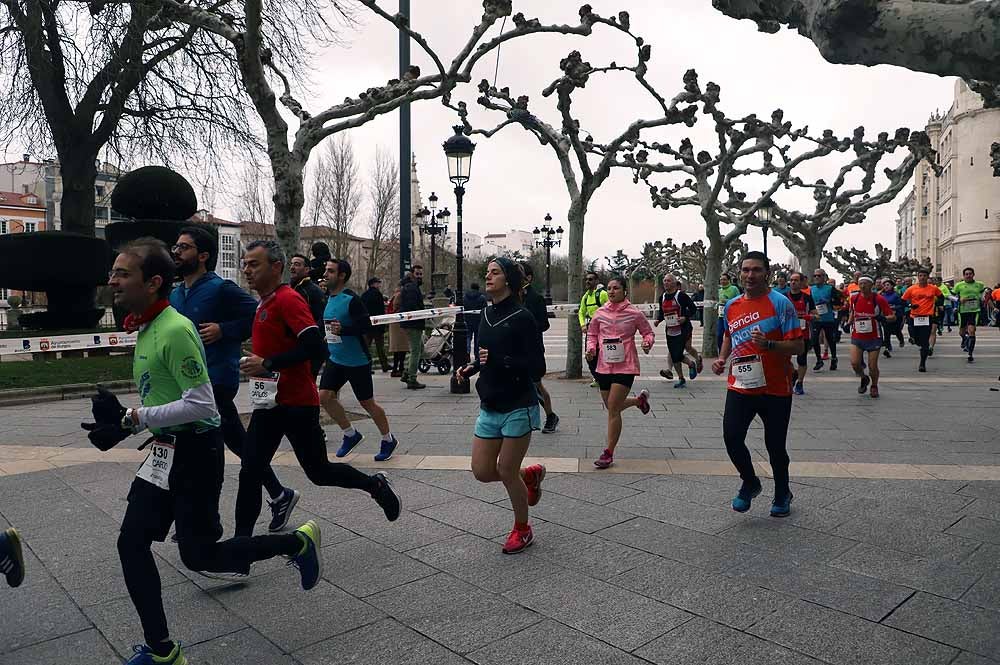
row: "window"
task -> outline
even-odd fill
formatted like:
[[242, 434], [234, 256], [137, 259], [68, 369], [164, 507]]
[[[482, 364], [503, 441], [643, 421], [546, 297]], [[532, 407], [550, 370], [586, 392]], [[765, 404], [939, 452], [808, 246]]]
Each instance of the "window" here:
[[226, 234], [221, 234], [219, 240], [220, 242], [219, 267], [224, 270], [237, 268], [237, 258], [235, 250], [235, 240], [234, 236]]
[[102, 221], [106, 222], [108, 218], [109, 207], [104, 206], [95, 206], [95, 213], [94, 213], [96, 221]]
[[28, 196], [25, 200], [27, 204], [32, 205], [37, 205], [39, 201], [37, 197], [33, 196]]
[[96, 197], [100, 199], [105, 196], [105, 185], [96, 185], [95, 188]]
[[37, 232], [37, 222], [24, 222], [24, 232], [28, 233]]
[[6, 220], [0, 220], [0, 234], [7, 234], [8, 232], [8, 221]]

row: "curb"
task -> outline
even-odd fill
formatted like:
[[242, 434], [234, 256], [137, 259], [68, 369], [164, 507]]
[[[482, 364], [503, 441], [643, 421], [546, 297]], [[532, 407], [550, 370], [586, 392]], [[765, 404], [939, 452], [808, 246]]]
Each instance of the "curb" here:
[[[4, 390], [0, 390], [0, 406], [12, 406], [81, 398], [91, 396], [96, 392], [97, 384], [85, 383], [81, 384], [73, 384]], [[100, 385], [115, 393], [124, 393], [133, 392], [137, 390], [133, 380], [117, 380], [100, 383]]]

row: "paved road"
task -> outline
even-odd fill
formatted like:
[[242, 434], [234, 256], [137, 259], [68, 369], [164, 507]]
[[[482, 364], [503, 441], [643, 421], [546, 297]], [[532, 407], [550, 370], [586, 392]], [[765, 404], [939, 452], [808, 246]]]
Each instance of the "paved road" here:
[[[249, 584], [227, 587], [185, 571], [173, 546], [157, 545], [168, 615], [193, 664], [492, 663], [711, 663], [995, 665], [1000, 662], [1000, 509], [1000, 465], [1000, 392], [1000, 336], [992, 329], [979, 341], [976, 365], [964, 363], [954, 334], [942, 339], [928, 375], [915, 374], [915, 351], [908, 347], [885, 363], [882, 400], [858, 396], [846, 359], [837, 373], [809, 374], [806, 397], [796, 399], [789, 449], [797, 467], [793, 516], [780, 522], [766, 517], [769, 488], [746, 516], [727, 509], [737, 482], [728, 474], [720, 433], [723, 385], [716, 377], [700, 377], [681, 391], [656, 376], [661, 350], [644, 363], [638, 386], [652, 390], [654, 411], [646, 417], [630, 411], [617, 460], [632, 473], [551, 473], [534, 516], [537, 544], [525, 555], [503, 558], [498, 547], [513, 520], [501, 487], [479, 485], [467, 471], [447, 469], [466, 464], [476, 398], [447, 394], [445, 377], [430, 377], [431, 388], [416, 393], [379, 374], [377, 386], [409, 467], [389, 471], [405, 501], [402, 519], [390, 526], [365, 495], [311, 487], [286, 454], [278, 474], [304, 492], [295, 519], [319, 519], [324, 527], [325, 580], [311, 593], [299, 591], [296, 573], [276, 561], [259, 565]], [[29, 579], [19, 590], [0, 588], [0, 665], [118, 664], [142, 638], [118, 568], [115, 541], [136, 454], [125, 449], [105, 458], [92, 451], [77, 429], [88, 408], [85, 400], [0, 408], [0, 528], [14, 524], [27, 536]], [[531, 454], [551, 458], [555, 468], [585, 471], [603, 443], [604, 416], [596, 392], [584, 382], [553, 379], [548, 381], [563, 421], [559, 433], [535, 437]], [[228, 466], [223, 510], [231, 533], [237, 468]], [[555, 329], [546, 339], [551, 368], [560, 368], [566, 336]], [[761, 464], [767, 462], [758, 428], [749, 437]], [[375, 443], [364, 443], [352, 462], [367, 465]], [[373, 424], [362, 420], [358, 426], [375, 441]]]

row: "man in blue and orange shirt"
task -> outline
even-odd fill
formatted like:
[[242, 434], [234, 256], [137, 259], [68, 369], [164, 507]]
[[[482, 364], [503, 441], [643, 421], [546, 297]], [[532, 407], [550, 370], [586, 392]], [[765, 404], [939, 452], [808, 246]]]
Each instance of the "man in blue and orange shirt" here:
[[793, 371], [790, 358], [805, 352], [804, 338], [794, 306], [788, 298], [770, 289], [769, 261], [762, 252], [749, 252], [742, 261], [740, 276], [745, 290], [743, 295], [728, 302], [722, 315], [727, 328], [720, 356], [713, 364], [713, 371], [721, 376], [731, 356], [723, 429], [727, 451], [743, 482], [731, 505], [736, 512], [746, 512], [762, 488], [745, 441], [748, 429], [755, 416], [760, 416], [764, 426], [764, 436], [775, 483], [774, 499], [769, 513], [777, 518], [789, 515], [792, 496], [789, 486], [786, 440], [792, 405]]

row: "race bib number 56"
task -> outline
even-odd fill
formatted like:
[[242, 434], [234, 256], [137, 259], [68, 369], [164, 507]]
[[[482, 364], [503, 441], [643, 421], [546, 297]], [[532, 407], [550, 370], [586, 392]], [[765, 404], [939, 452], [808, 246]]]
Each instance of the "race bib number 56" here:
[[254, 377], [250, 377], [250, 399], [254, 409], [269, 409], [273, 408], [277, 405], [278, 383], [280, 374], [276, 372], [268, 376]]

